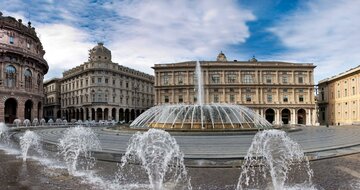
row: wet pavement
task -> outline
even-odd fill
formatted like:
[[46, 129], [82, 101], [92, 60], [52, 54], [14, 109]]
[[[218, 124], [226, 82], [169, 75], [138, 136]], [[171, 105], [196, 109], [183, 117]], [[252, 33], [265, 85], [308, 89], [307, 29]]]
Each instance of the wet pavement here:
[[[77, 177], [69, 176], [65, 169], [47, 167], [29, 158], [27, 162], [23, 162], [21, 158], [15, 155], [4, 154], [6, 153], [0, 150], [0, 189], [32, 189], [36, 190], [62, 189], [75, 189], [79, 190], [92, 189], [108, 189], [108, 187], [95, 186], [95, 185], [81, 177]], [[336, 190], [349, 190], [360, 189], [360, 153], [351, 155], [314, 161], [310, 163], [314, 173], [313, 183], [317, 189]], [[188, 168], [189, 173], [193, 189], [202, 189], [206, 190], [217, 189], [235, 189], [240, 173], [240, 168]], [[112, 162], [108, 162], [98, 161], [94, 169], [97, 175], [102, 177], [110, 181], [113, 180], [118, 167], [116, 163]], [[293, 170], [289, 177], [290, 184], [301, 183], [302, 174]], [[133, 170], [137, 177], [136, 181], [140, 181], [140, 183], [147, 183], [146, 175], [140, 168]]]

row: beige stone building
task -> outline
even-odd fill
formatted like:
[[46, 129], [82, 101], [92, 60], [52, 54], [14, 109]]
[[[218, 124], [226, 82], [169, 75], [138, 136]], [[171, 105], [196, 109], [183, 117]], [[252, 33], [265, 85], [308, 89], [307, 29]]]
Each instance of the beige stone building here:
[[318, 88], [318, 98], [319, 120], [320, 124], [339, 125], [352, 124], [356, 124], [360, 123], [360, 66], [323, 80], [319, 81]]
[[43, 77], [48, 71], [48, 65], [43, 57], [45, 52], [39, 39], [36, 34], [34, 26], [33, 28], [30, 22], [26, 25], [23, 24], [21, 19], [17, 20], [15, 18], [3, 16], [0, 11], [0, 122], [13, 123], [14, 119], [19, 119], [22, 121], [26, 119], [32, 120], [36, 118], [42, 118], [43, 99], [44, 95], [43, 90]]
[[[248, 61], [227, 61], [226, 56], [221, 52], [218, 56], [216, 61], [200, 61], [204, 86], [204, 103], [221, 103], [238, 104], [250, 107], [264, 117], [270, 122], [274, 124], [299, 124], [314, 125], [316, 122], [315, 99], [314, 94], [314, 82], [313, 73], [315, 66], [310, 63], [293, 63], [274, 61], [258, 61], [254, 58]], [[194, 61], [164, 64], [156, 64], [153, 68], [155, 71], [155, 104], [175, 104], [179, 103], [192, 104], [196, 101], [196, 93], [194, 89], [194, 81], [196, 80], [194, 74], [196, 62]]]
[[61, 87], [61, 116], [69, 121], [72, 119], [81, 120], [104, 120], [129, 121], [134, 120], [138, 115], [154, 105], [154, 76], [149, 75], [144, 73], [118, 64], [111, 61], [111, 51], [106, 48], [102, 43], [98, 43], [98, 45], [91, 49], [89, 55], [89, 60], [83, 64], [64, 72], [63, 77], [60, 81]]
[[44, 117], [46, 120], [51, 119], [56, 120], [54, 119], [62, 118], [61, 115], [61, 80], [58, 78], [54, 78], [44, 82], [44, 92], [46, 96], [45, 95], [44, 102], [44, 109], [43, 107], [44, 113]]

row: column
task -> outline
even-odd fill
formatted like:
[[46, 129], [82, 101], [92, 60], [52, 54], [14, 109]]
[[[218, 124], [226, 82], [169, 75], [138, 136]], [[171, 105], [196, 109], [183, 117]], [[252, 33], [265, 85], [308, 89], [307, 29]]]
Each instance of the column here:
[[311, 116], [312, 111], [313, 110], [309, 109], [307, 111], [306, 121], [306, 125], [311, 125], [311, 120], [312, 114]]
[[291, 123], [289, 124], [296, 124], [297, 123], [296, 114], [297, 116], [296, 110], [297, 109], [291, 109]]
[[95, 108], [94, 112], [94, 116], [95, 116], [94, 120], [97, 121], [98, 121], [97, 110]]

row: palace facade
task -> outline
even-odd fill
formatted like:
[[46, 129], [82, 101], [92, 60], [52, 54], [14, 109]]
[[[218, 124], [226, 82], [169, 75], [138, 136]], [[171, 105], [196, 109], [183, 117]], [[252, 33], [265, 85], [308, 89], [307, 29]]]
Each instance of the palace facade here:
[[318, 98], [319, 120], [320, 124], [337, 125], [356, 124], [360, 124], [360, 90], [359, 86], [360, 80], [360, 66], [356, 67], [347, 71], [326, 79], [319, 81], [318, 86]]
[[48, 71], [48, 65], [43, 57], [45, 52], [41, 43], [35, 31], [30, 22], [26, 25], [23, 24], [21, 19], [17, 20], [13, 17], [5, 16], [4, 17], [0, 11], [0, 98], [0, 122], [11, 123], [16, 119], [22, 120], [27, 119], [32, 120], [36, 118], [41, 119], [43, 116], [43, 99], [44, 95], [43, 88], [43, 77]]
[[[282, 124], [299, 124], [314, 125], [317, 121], [317, 116], [315, 108], [314, 85], [314, 70], [315, 66], [311, 63], [294, 63], [274, 61], [259, 61], [253, 58], [248, 61], [228, 61], [225, 55], [221, 52], [218, 56], [216, 61], [200, 61], [202, 72], [204, 91], [204, 103], [218, 103], [239, 104], [249, 107], [263, 116], [270, 122], [277, 125]], [[177, 104], [179, 103], [192, 104], [196, 101], [195, 82], [197, 80], [195, 74], [195, 61], [177, 63], [157, 64], [152, 68], [155, 70], [155, 104]]]
[[[111, 51], [104, 46], [102, 42], [89, 51], [89, 57], [88, 61], [63, 73], [63, 78], [54, 81], [50, 81], [46, 83], [47, 94], [46, 107], [47, 108], [46, 117], [53, 120], [59, 118], [59, 113], [57, 107], [60, 101], [61, 109], [61, 118], [69, 121], [73, 119], [80, 120], [112, 120], [128, 122], [135, 119], [139, 115], [147, 109], [153, 106], [154, 102], [154, 76], [149, 75], [139, 71], [112, 62], [111, 57]], [[60, 99], [54, 95], [60, 93]]]

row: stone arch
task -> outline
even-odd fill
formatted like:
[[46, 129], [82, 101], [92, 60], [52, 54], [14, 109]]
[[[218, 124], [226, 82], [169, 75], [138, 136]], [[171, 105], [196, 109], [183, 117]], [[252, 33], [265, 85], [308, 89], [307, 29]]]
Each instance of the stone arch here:
[[112, 119], [111, 117], [112, 120], [116, 120], [116, 108], [112, 108], [111, 115]]
[[291, 113], [289, 109], [286, 108], [281, 111], [281, 116], [283, 124], [289, 124]]
[[125, 121], [127, 124], [130, 120], [130, 113], [129, 109], [126, 109], [125, 112]]
[[84, 109], [82, 108], [80, 108], [80, 114], [79, 119], [83, 121], [84, 121]]
[[124, 113], [124, 109], [120, 108], [119, 111], [119, 121], [124, 121], [125, 120]]
[[269, 109], [266, 109], [265, 113], [265, 117], [268, 122], [272, 124], [275, 120], [275, 111], [271, 108], [267, 108]]
[[97, 121], [102, 120], [103, 120], [103, 112], [102, 108], [97, 108], [96, 111], [96, 115]]
[[130, 119], [131, 121], [135, 120], [136, 116], [136, 113], [134, 109], [131, 109]]
[[136, 117], [135, 118], [139, 116], [141, 114], [140, 110], [136, 110]]
[[17, 112], [18, 104], [16, 99], [14, 98], [9, 98], [5, 101], [4, 114], [4, 119], [5, 123], [13, 123], [13, 122], [17, 117]]
[[37, 108], [38, 106], [37, 110], [38, 110], [37, 114], [37, 118], [40, 119], [41, 119], [42, 115], [41, 112], [42, 114], [42, 101], [41, 103], [39, 100], [38, 104]]
[[104, 117], [103, 115], [104, 120], [109, 120], [108, 116], [109, 114], [109, 110], [110, 109], [106, 108], [104, 110]]
[[306, 112], [305, 110], [301, 108], [301, 110], [300, 108], [297, 112], [297, 123], [300, 124], [306, 124]]
[[24, 119], [30, 119], [28, 120], [32, 121], [32, 116], [33, 104], [32, 100], [28, 99], [25, 103], [24, 110]]
[[94, 108], [91, 108], [91, 120], [96, 120], [95, 115], [96, 115], [95, 110]]

